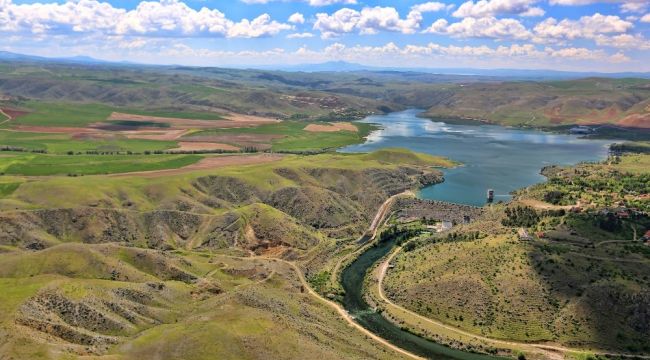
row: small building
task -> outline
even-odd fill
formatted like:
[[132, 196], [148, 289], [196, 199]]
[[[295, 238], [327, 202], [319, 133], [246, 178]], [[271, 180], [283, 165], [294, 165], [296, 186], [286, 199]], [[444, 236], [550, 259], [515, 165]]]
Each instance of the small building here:
[[534, 240], [532, 238], [526, 229], [522, 228], [521, 227], [518, 231], [519, 240], [526, 241]]

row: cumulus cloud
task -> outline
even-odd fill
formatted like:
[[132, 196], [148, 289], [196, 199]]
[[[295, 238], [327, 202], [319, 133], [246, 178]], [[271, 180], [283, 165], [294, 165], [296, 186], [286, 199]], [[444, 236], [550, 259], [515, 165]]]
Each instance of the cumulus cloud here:
[[579, 6], [595, 4], [600, 3], [620, 3], [620, 9], [622, 13], [642, 13], [646, 11], [650, 5], [650, 3], [646, 0], [551, 0], [548, 2], [552, 5], [575, 6]]
[[623, 34], [608, 36], [600, 34], [602, 35], [597, 35], [594, 39], [595, 43], [600, 46], [619, 48], [646, 50], [650, 50], [650, 42], [641, 35]]
[[195, 37], [200, 36], [241, 37], [247, 38], [274, 35], [283, 30], [288, 30], [292, 26], [272, 20], [268, 14], [263, 14], [252, 20], [244, 19], [238, 22], [231, 21], [219, 10], [204, 7], [197, 11], [178, 0], [142, 1], [132, 10], [117, 8], [108, 3], [91, 0], [69, 1], [61, 4], [53, 3], [14, 4], [11, 0], [0, 0], [0, 30], [7, 32], [40, 34], [101, 33], [108, 35], [163, 36]]
[[[357, 4], [356, 0], [302, 0], [302, 2], [306, 2], [311, 6], [327, 6], [337, 4]], [[279, 0], [240, 0], [243, 2], [249, 4], [265, 4], [276, 1], [281, 1]], [[299, 0], [293, 0], [296, 1], [301, 1]]]
[[288, 22], [296, 24], [303, 24], [305, 21], [304, 15], [300, 13], [297, 12], [293, 14], [288, 18]]
[[480, 0], [476, 2], [470, 0], [460, 5], [460, 6], [453, 14], [453, 16], [462, 18], [469, 17], [473, 17], [477, 18], [482, 17], [492, 17], [500, 15], [540, 16], [544, 15], [544, 10], [533, 5], [540, 0]]
[[294, 33], [287, 35], [287, 38], [292, 39], [311, 38], [315, 35], [309, 32], [304, 32], [302, 33]]
[[452, 8], [456, 5], [452, 4], [448, 5], [440, 2], [427, 2], [425, 3], [417, 4], [411, 7], [411, 11], [416, 12], [423, 13], [436, 12], [441, 11], [447, 9], [447, 10]]
[[323, 38], [332, 38], [343, 34], [357, 32], [361, 34], [375, 34], [380, 31], [400, 32], [406, 34], [410, 34], [414, 33], [419, 29], [422, 18], [422, 14], [417, 11], [411, 11], [406, 18], [401, 18], [396, 9], [392, 7], [365, 7], [360, 11], [348, 8], [343, 8], [331, 14], [323, 13], [316, 14], [316, 22], [313, 29], [320, 31]]
[[547, 41], [555, 41], [572, 40], [580, 38], [592, 39], [601, 34], [617, 34], [624, 33], [633, 28], [633, 23], [622, 19], [618, 16], [612, 15], [604, 15], [597, 13], [591, 16], [584, 16], [577, 20], [566, 19], [559, 21], [553, 18], [548, 18], [538, 24], [533, 28], [538, 41], [544, 42]]
[[525, 40], [530, 38], [531, 34], [519, 20], [510, 18], [498, 19], [494, 17], [473, 18], [469, 17], [459, 22], [449, 24], [445, 19], [439, 19], [423, 32], [428, 33], [446, 34], [454, 37], [471, 38], [484, 38]]
[[642, 22], [646, 23], [650, 23], [650, 13], [649, 13], [645, 15], [639, 20]]

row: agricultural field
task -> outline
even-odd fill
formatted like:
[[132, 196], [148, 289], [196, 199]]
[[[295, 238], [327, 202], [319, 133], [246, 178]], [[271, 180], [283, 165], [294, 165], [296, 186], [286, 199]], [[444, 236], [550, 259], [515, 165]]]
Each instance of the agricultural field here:
[[[537, 343], [551, 342], [579, 349], [636, 353], [649, 351], [647, 337], [649, 327], [647, 311], [650, 301], [646, 290], [650, 284], [650, 250], [639, 238], [650, 225], [650, 219], [638, 209], [647, 209], [649, 199], [637, 199], [634, 194], [647, 194], [648, 189], [638, 188], [648, 185], [648, 155], [628, 154], [609, 164], [588, 164], [546, 171], [549, 181], [518, 193], [514, 202], [507, 205], [494, 205], [477, 221], [442, 234], [417, 239], [406, 245], [393, 261], [384, 283], [385, 293], [393, 302], [426, 317], [477, 335], [497, 339]], [[540, 195], [562, 190], [564, 196], [555, 204], [547, 202], [557, 198]], [[619, 193], [621, 198], [610, 198], [599, 193]], [[610, 205], [617, 209], [607, 210]]]
[[[263, 125], [253, 128], [228, 129], [206, 130], [192, 133], [183, 137], [186, 141], [198, 140], [202, 141], [211, 140], [236, 146], [241, 148], [250, 147], [290, 152], [332, 150], [351, 144], [360, 143], [373, 129], [373, 125], [362, 123], [349, 124], [347, 128], [340, 128], [324, 123], [307, 123], [299, 121], [283, 121], [282, 123]], [[315, 132], [310, 126], [320, 126]]]
[[12, 153], [6, 152], [0, 158], [0, 173], [11, 175], [38, 176], [61, 175], [67, 175], [71, 176], [122, 173], [181, 168], [195, 163], [203, 158], [198, 155], [75, 155], [63, 156], [38, 154]]

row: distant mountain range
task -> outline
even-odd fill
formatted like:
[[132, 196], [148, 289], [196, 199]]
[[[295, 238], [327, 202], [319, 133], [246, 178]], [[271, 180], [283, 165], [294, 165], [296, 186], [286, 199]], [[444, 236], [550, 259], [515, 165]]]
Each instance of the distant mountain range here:
[[[334, 61], [322, 63], [293, 65], [241, 66], [237, 68], [273, 71], [298, 72], [359, 72], [363, 71], [378, 72], [407, 72], [448, 75], [508, 78], [523, 80], [564, 80], [591, 77], [618, 78], [650, 78], [650, 72], [621, 72], [615, 73], [563, 71], [539, 69], [488, 69], [466, 68], [432, 68], [382, 67], [370, 66], [342, 61]], [[22, 54], [4, 51], [0, 51], [0, 61], [58, 62], [62, 63], [118, 65], [139, 66], [153, 66], [133, 62], [123, 61], [117, 62], [102, 60], [87, 56], [80, 55], [71, 57], [46, 57]]]
[[624, 72], [614, 73], [592, 72], [582, 72], [564, 71], [541, 69], [488, 69], [466, 68], [423, 68], [419, 67], [415, 68], [397, 67], [377, 67], [341, 61], [335, 61], [315, 64], [307, 64], [287, 66], [267, 66], [262, 68], [268, 70], [294, 71], [313, 72], [324, 72], [341, 71], [348, 72], [365, 71], [384, 72], [388, 71], [403, 72], [412, 72], [448, 75], [487, 76], [504, 78], [502, 77], [507, 77], [533, 79], [570, 79], [590, 77], [623, 78], [631, 77], [640, 78], [650, 78], [650, 72]]

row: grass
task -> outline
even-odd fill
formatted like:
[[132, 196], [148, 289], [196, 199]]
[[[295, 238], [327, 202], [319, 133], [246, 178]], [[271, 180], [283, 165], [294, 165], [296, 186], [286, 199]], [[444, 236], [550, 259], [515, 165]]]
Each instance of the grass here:
[[113, 139], [94, 139], [82, 140], [72, 139], [70, 135], [62, 134], [53, 134], [21, 132], [0, 131], [0, 146], [9, 146], [22, 148], [30, 150], [44, 150], [49, 153], [60, 154], [64, 154], [70, 151], [77, 152], [95, 151], [102, 152], [125, 152], [130, 151], [136, 153], [142, 153], [145, 151], [168, 150], [176, 147], [177, 143], [173, 141], [163, 141], [140, 139], [117, 138]]
[[21, 154], [10, 157], [0, 158], [0, 171], [10, 175], [41, 176], [74, 174], [75, 175], [89, 175], [122, 173], [138, 171], [146, 171], [178, 168], [198, 162], [203, 157], [196, 155], [80, 155], [60, 156], [36, 154]]
[[104, 121], [115, 109], [111, 106], [100, 104], [87, 104], [83, 103], [77, 104], [29, 101], [24, 104], [24, 107], [31, 110], [31, 112], [12, 121], [13, 124], [36, 126], [67, 127], [83, 127], [92, 123]]
[[48, 102], [31, 100], [20, 104], [21, 107], [31, 111], [25, 115], [13, 120], [12, 124], [35, 126], [66, 127], [84, 127], [90, 124], [104, 121], [109, 117], [112, 112], [119, 112], [138, 115], [159, 117], [176, 118], [182, 118], [204, 120], [217, 120], [222, 119], [221, 114], [186, 111], [151, 110], [151, 111], [127, 108], [123, 108], [99, 103], [84, 103]]
[[[219, 129], [200, 131], [187, 136], [189, 137], [200, 136], [237, 135], [240, 134], [263, 135], [276, 135], [280, 137], [272, 140], [272, 150], [277, 151], [312, 151], [331, 150], [349, 145], [363, 142], [365, 137], [374, 129], [374, 125], [361, 123], [354, 123], [360, 131], [356, 132], [346, 131], [331, 132], [327, 133], [323, 132], [315, 132], [305, 131], [304, 128], [310, 124], [309, 122], [295, 121], [284, 121], [280, 123], [267, 124], [252, 128]], [[231, 145], [239, 145], [236, 142]]]

